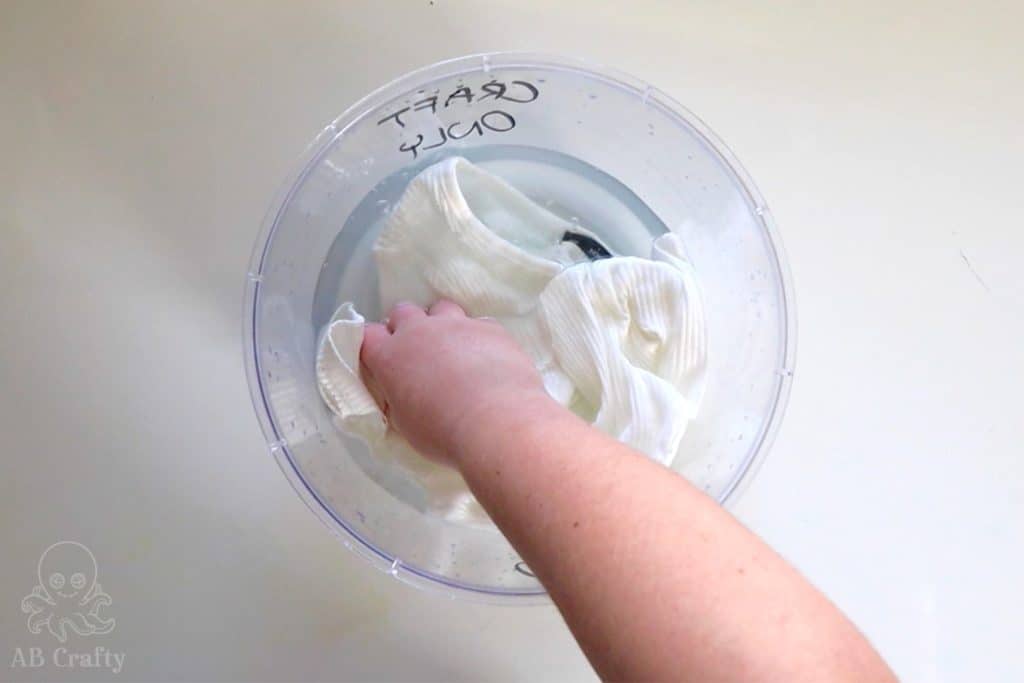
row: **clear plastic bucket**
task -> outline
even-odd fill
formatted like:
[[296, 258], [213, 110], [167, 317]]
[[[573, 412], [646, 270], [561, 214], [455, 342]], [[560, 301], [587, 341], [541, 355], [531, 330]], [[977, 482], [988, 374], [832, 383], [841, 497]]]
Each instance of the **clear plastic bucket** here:
[[454, 523], [425, 513], [415, 503], [415, 489], [397, 473], [378, 470], [364, 445], [338, 432], [318, 393], [313, 367], [317, 333], [343, 297], [374, 316], [376, 280], [369, 249], [383, 216], [418, 169], [451, 155], [462, 155], [502, 176], [549, 209], [574, 217], [621, 253], [637, 253], [651, 235], [668, 230], [681, 235], [700, 279], [708, 329], [709, 364], [705, 397], [685, 436], [677, 470], [722, 503], [733, 500], [767, 450], [782, 416], [792, 378], [795, 324], [792, 295], [781, 245], [764, 201], [732, 155], [698, 119], [666, 95], [638, 80], [576, 60], [543, 55], [504, 53], [463, 57], [419, 70], [386, 85], [351, 107], [318, 136], [274, 201], [255, 246], [246, 288], [243, 341], [251, 395], [270, 450], [303, 500], [351, 548], [400, 579], [460, 596], [521, 603], [546, 599], [543, 588], [498, 530]]

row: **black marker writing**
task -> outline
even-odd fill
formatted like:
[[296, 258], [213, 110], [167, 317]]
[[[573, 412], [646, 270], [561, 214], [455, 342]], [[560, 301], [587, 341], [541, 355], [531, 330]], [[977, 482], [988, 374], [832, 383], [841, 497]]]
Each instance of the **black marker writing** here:
[[457, 134], [455, 130], [457, 126], [461, 125], [461, 123], [457, 122], [450, 125], [447, 130], [448, 137], [453, 140], [458, 140], [468, 136], [475, 131], [478, 135], [482, 135], [481, 123], [478, 120], [467, 128], [465, 132], [461, 134]]
[[510, 114], [501, 110], [492, 110], [482, 115], [478, 120], [466, 125], [461, 122], [455, 122], [445, 127], [441, 126], [437, 127], [437, 138], [429, 144], [424, 145], [425, 139], [422, 134], [417, 134], [415, 142], [403, 142], [399, 147], [399, 151], [411, 153], [414, 160], [418, 157], [419, 151], [425, 151], [438, 148], [446, 144], [451, 140], [459, 140], [467, 137], [475, 133], [479, 136], [483, 135], [485, 130], [500, 133], [507, 132], [515, 128], [516, 124], [515, 118]]
[[439, 141], [434, 144], [428, 145], [423, 147], [423, 150], [427, 150], [437, 148], [443, 146], [448, 140], [446, 131], [444, 127], [438, 127]]
[[447, 108], [454, 99], [465, 99], [467, 103], [471, 103], [473, 99], [473, 95], [471, 90], [467, 87], [463, 86], [457, 89], [449, 95], [445, 102], [444, 106]]
[[[485, 127], [495, 132], [506, 132], [514, 128], [516, 125], [515, 119], [508, 113], [500, 110], [493, 110], [482, 115], [479, 122]], [[499, 123], [504, 127], [498, 127]]]
[[[539, 97], [539, 89], [529, 81], [515, 80], [506, 82], [493, 79], [476, 88], [461, 84], [443, 98], [443, 106], [440, 93], [426, 96], [376, 121], [378, 126], [390, 122], [402, 129], [406, 128], [408, 116], [416, 112], [426, 111], [436, 115], [439, 108], [448, 108], [462, 99], [469, 108], [475, 103], [489, 99], [495, 102], [502, 101], [519, 104], [529, 104]], [[502, 133], [510, 131], [517, 126], [515, 116], [502, 109], [491, 109], [471, 122], [466, 123], [459, 121], [437, 127], [436, 137], [431, 133], [415, 133], [415, 140], [405, 140], [398, 146], [399, 152], [409, 152], [415, 160], [420, 152], [441, 147], [453, 140], [460, 140], [473, 135], [482, 136], [487, 132]]]
[[416, 142], [411, 144], [404, 142], [399, 146], [399, 151], [411, 151], [414, 159], [417, 157], [418, 151], [417, 153], [418, 148], [422, 143], [424, 139], [421, 134], [417, 134], [417, 138]]
[[480, 101], [492, 97], [519, 103], [528, 103], [536, 100], [539, 95], [539, 91], [535, 86], [528, 82], [519, 80], [511, 81], [509, 85], [518, 86], [520, 90], [525, 89], [526, 93], [519, 92], [520, 97], [512, 97], [507, 94], [508, 86], [504, 83], [496, 80], [492, 80], [482, 85], [481, 89], [486, 93], [479, 98]]
[[409, 106], [402, 109], [390, 115], [385, 117], [377, 122], [377, 125], [380, 125], [387, 121], [393, 119], [401, 127], [405, 128], [405, 123], [401, 120], [400, 115], [410, 110]]
[[527, 576], [534, 578], [536, 578], [536, 576], [529, 568], [524, 562], [520, 561], [513, 566], [515, 571]]
[[420, 111], [429, 108], [432, 113], [436, 112], [438, 96], [437, 95], [433, 95], [414, 103], [413, 108], [416, 111]]

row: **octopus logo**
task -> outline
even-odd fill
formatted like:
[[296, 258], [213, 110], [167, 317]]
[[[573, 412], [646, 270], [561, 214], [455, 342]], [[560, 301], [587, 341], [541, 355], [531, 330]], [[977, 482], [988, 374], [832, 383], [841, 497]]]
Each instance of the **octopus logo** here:
[[43, 552], [38, 564], [38, 583], [23, 600], [21, 606], [23, 612], [29, 614], [27, 624], [29, 631], [34, 634], [40, 634], [44, 626], [61, 643], [67, 642], [68, 628], [80, 636], [86, 636], [111, 633], [115, 626], [115, 619], [101, 617], [98, 611], [112, 603], [111, 597], [103, 591], [98, 581], [98, 566], [94, 555], [85, 545], [73, 541], [62, 541], [52, 545]]

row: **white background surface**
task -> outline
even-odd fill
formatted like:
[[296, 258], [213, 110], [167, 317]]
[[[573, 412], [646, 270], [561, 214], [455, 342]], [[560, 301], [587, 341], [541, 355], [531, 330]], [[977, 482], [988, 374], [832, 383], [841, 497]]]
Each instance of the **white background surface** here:
[[531, 2], [130, 3], [0, 2], [0, 638], [0, 679], [100, 680], [104, 672], [8, 669], [15, 648], [57, 644], [28, 632], [19, 602], [33, 587], [39, 554], [55, 540], [76, 539], [93, 549], [118, 627], [110, 636], [76, 642], [127, 653], [125, 680], [590, 680], [593, 676], [553, 608], [495, 608], [448, 602], [396, 583], [344, 549], [299, 501], [267, 452], [246, 393], [239, 339], [241, 294], [250, 248], [273, 191], [315, 133], [351, 103], [386, 80], [442, 58], [485, 50], [530, 49], [578, 55], [620, 68], [664, 89], [704, 119], [743, 161], [774, 211], [792, 263], [800, 320], [797, 370], [790, 408], [775, 447], [736, 511], [847, 611], [907, 681], [1006, 681], [1023, 679], [1024, 547], [1024, 280], [1018, 268], [1024, 259], [1024, 67], [1019, 32], [1024, 13], [1020, 3], [777, 3]]

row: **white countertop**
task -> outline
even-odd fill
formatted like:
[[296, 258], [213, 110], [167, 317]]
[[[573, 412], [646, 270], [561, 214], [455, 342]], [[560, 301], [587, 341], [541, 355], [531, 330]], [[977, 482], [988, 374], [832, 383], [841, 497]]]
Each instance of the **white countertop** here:
[[[773, 210], [790, 257], [799, 311], [798, 361], [790, 407], [776, 444], [736, 511], [848, 612], [907, 681], [1006, 681], [1023, 679], [1024, 547], [1024, 275], [1023, 193], [1024, 58], [1019, 36], [1024, 4], [920, 3], [914, 8], [873, 1], [814, 8], [753, 3], [590, 2], [422, 2], [103, 3], [7, 2], [0, 5], [0, 421], [5, 445], [0, 472], [0, 680], [109, 680], [109, 670], [56, 667], [54, 637], [29, 633], [20, 605], [35, 583], [39, 555], [56, 540], [78, 540], [93, 551], [117, 627], [110, 635], [71, 639], [66, 649], [125, 653], [125, 680], [590, 680], [594, 677], [553, 608], [504, 608], [451, 602], [400, 584], [345, 550], [301, 503], [266, 450], [246, 392], [239, 340], [242, 286], [252, 243], [272, 194], [315, 132], [352, 102], [386, 80], [440, 59], [485, 50], [529, 49], [588, 57], [645, 79], [686, 104], [725, 140], [753, 176]], [[35, 646], [49, 659], [43, 668], [6, 668]]]

